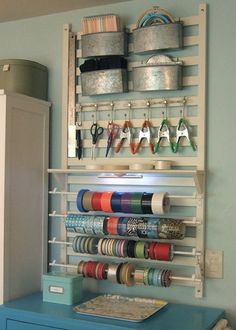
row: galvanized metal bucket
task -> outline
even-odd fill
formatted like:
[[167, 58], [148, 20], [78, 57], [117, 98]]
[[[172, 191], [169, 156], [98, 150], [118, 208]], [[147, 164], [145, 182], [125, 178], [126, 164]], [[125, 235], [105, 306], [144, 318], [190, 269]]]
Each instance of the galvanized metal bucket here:
[[82, 73], [81, 74], [81, 79], [82, 95], [85, 96], [94, 95], [107, 94], [116, 93], [120, 93], [128, 91], [127, 75], [127, 71], [124, 69], [110, 69], [108, 70], [100, 70]]
[[143, 53], [155, 50], [168, 49], [177, 49], [183, 47], [183, 27], [182, 23], [171, 23], [169, 24], [161, 24], [140, 28], [133, 31], [133, 43], [134, 53]]
[[182, 88], [182, 65], [180, 64], [170, 65], [172, 64], [167, 64], [163, 65], [159, 65], [141, 66], [133, 68], [133, 85], [134, 91], [147, 91], [168, 90], [178, 90]]
[[125, 56], [127, 53], [127, 36], [125, 32], [101, 32], [99, 33], [87, 34], [81, 36], [81, 41], [82, 57], [84, 58], [88, 57], [105, 56], [116, 55]]

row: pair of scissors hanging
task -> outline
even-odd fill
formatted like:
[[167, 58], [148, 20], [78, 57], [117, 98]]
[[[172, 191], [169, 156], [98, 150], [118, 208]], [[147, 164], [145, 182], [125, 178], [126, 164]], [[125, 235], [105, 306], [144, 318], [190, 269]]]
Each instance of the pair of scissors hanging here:
[[76, 123], [75, 121], [76, 127], [76, 156], [79, 160], [82, 158], [83, 154], [83, 144], [82, 127], [82, 104], [81, 106], [80, 104], [76, 106]]
[[95, 152], [97, 145], [97, 143], [100, 137], [103, 133], [104, 129], [98, 125], [97, 120], [97, 104], [94, 104], [95, 110], [95, 116], [94, 114], [92, 115], [93, 119], [93, 122], [90, 128], [90, 133], [92, 137], [91, 155], [91, 159], [95, 159]]
[[113, 143], [119, 131], [119, 125], [115, 124], [114, 121], [114, 105], [113, 100], [110, 105], [111, 105], [111, 120], [108, 121], [107, 130], [108, 137], [107, 141], [107, 145], [106, 152], [105, 156], [108, 157], [109, 152], [111, 149]]
[[148, 143], [148, 144], [152, 154], [153, 153], [153, 149], [154, 147], [151, 141], [151, 131], [150, 114], [150, 101], [147, 101], [146, 105], [148, 110], [146, 115], [146, 113], [144, 113], [144, 121], [141, 128], [140, 129], [139, 133], [138, 142], [136, 145], [134, 149], [134, 154], [136, 154], [139, 150], [141, 146], [144, 139], [146, 139]]
[[120, 132], [119, 140], [115, 148], [115, 152], [117, 153], [120, 152], [121, 149], [125, 140], [127, 140], [128, 143], [130, 148], [131, 153], [134, 154], [134, 145], [132, 141], [133, 137], [132, 130], [132, 124], [130, 120], [130, 113], [132, 104], [129, 101], [128, 106], [128, 119], [126, 119], [127, 115], [126, 113], [125, 116], [125, 120]]

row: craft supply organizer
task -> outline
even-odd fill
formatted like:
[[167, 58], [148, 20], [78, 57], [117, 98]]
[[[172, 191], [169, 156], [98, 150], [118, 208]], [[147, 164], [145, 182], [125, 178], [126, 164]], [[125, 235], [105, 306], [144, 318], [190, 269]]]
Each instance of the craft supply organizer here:
[[[48, 194], [57, 208], [50, 210], [49, 221], [60, 221], [60, 230], [56, 237], [49, 237], [49, 244], [56, 246], [59, 252], [57, 260], [50, 260], [49, 264], [52, 270], [59, 269], [82, 273], [89, 282], [88, 276], [99, 280], [106, 279], [112, 283], [129, 285], [131, 279], [132, 285], [170, 286], [175, 285], [192, 286], [195, 290], [195, 296], [200, 299], [203, 295], [204, 277], [204, 229], [205, 225], [204, 212], [205, 196], [204, 185], [205, 163], [205, 121], [206, 47], [206, 5], [200, 5], [198, 16], [181, 17], [173, 27], [177, 41], [164, 46], [157, 45], [148, 49], [140, 49], [140, 40], [134, 48], [134, 40], [140, 38], [134, 25], [127, 27], [128, 64], [127, 75], [127, 92], [122, 93], [120, 90], [100, 91], [102, 83], [97, 76], [105, 73], [97, 71], [91, 74], [91, 83], [87, 84], [88, 93], [81, 94], [81, 86], [83, 82], [79, 66], [87, 56], [95, 57], [105, 55], [106, 48], [112, 38], [108, 35], [100, 47], [96, 47], [96, 35], [82, 36], [80, 32], [72, 32], [68, 25], [64, 26], [64, 42], [62, 144], [62, 169], [48, 169], [52, 177], [52, 186]], [[182, 64], [182, 79], [177, 88], [134, 91], [134, 68], [143, 68], [149, 56], [164, 56], [163, 52], [175, 61]], [[88, 207], [82, 197], [86, 190], [103, 196], [109, 191], [111, 199], [114, 193], [139, 194], [140, 201], [136, 209], [131, 207], [128, 212], [124, 212], [124, 208], [116, 209]], [[156, 228], [169, 219], [180, 221], [185, 228], [183, 237], [152, 237], [147, 228], [151, 228], [153, 218], [160, 222], [153, 222]], [[149, 194], [150, 198], [161, 193], [167, 194], [169, 208], [163, 212], [152, 209], [148, 214], [144, 210], [142, 200], [143, 194]], [[96, 144], [95, 155], [91, 160], [92, 141], [90, 134], [90, 127], [95, 122], [105, 130]], [[107, 128], [110, 122], [119, 125], [119, 130], [106, 157], [108, 138]], [[109, 270], [113, 267], [121, 267], [126, 275], [118, 280], [109, 279]], [[136, 219], [132, 235], [125, 231], [119, 232], [118, 227], [122, 228], [122, 219], [128, 223], [129, 219]], [[126, 37], [122, 33], [122, 39], [117, 35], [119, 45], [116, 55], [125, 53], [124, 41]], [[156, 161], [171, 161], [171, 167], [167, 169], [155, 167]], [[168, 257], [162, 258], [157, 246], [159, 242], [159, 249], [166, 244], [168, 248]], [[155, 282], [151, 277], [144, 280], [148, 268], [151, 275], [158, 271], [159, 283]], [[145, 225], [146, 234], [139, 235], [137, 229], [140, 224]], [[189, 140], [181, 129], [182, 123], [188, 128]], [[108, 226], [110, 218], [115, 218], [116, 228]], [[87, 37], [93, 41], [87, 41], [83, 50], [83, 42]], [[77, 144], [77, 135], [79, 131], [81, 145]], [[131, 247], [126, 250], [120, 248], [121, 244]], [[78, 207], [78, 197], [82, 190], [82, 196]], [[98, 39], [103, 38], [103, 33], [98, 34]], [[83, 149], [78, 157], [78, 147]], [[128, 126], [130, 135], [126, 134]]]

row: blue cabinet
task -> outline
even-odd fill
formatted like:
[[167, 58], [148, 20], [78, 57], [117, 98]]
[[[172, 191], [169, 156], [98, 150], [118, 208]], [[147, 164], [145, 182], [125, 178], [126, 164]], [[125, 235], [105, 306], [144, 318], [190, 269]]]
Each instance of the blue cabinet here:
[[210, 330], [216, 324], [218, 320], [224, 317], [224, 312], [222, 309], [201, 307], [177, 304], [169, 304], [153, 316], [143, 322], [138, 323], [101, 318], [86, 316], [80, 316], [74, 312], [71, 306], [42, 302], [42, 295], [38, 293], [6, 303], [0, 307], [0, 329], [3, 330], [89, 330], [112, 330], [123, 330], [125, 329], [142, 330]]

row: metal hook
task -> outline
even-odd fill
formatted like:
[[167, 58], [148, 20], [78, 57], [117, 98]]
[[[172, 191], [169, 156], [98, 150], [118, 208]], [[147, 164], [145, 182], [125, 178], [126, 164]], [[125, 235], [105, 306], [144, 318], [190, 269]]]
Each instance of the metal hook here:
[[91, 117], [95, 118], [94, 124], [97, 123], [97, 110], [98, 106], [95, 102], [94, 106], [95, 108], [95, 116], [93, 116]]
[[182, 103], [183, 103], [183, 107], [180, 111], [180, 115], [181, 113], [182, 111], [182, 115], [183, 119], [185, 116], [186, 108], [187, 98], [184, 96]]
[[111, 108], [111, 119], [110, 123], [113, 123], [114, 119], [114, 103], [112, 100], [110, 104]]
[[83, 105], [79, 104], [78, 105], [77, 115], [76, 126], [80, 126], [78, 127], [82, 126], [82, 106]]
[[150, 116], [150, 107], [151, 105], [150, 100], [147, 100], [146, 105], [148, 109], [147, 115], [147, 119], [149, 122]]
[[129, 102], [128, 103], [128, 119], [130, 122], [130, 113], [132, 105], [131, 101]]
[[163, 102], [165, 106], [165, 119], [167, 119], [167, 108], [168, 104], [167, 99], [164, 99]]

